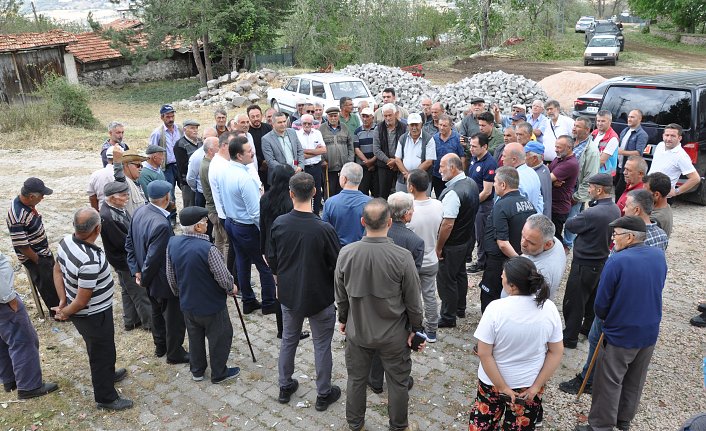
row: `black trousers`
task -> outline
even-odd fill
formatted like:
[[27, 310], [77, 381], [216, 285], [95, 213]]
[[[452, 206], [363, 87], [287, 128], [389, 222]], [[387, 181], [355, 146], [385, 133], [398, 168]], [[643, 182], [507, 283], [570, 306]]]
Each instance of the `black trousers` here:
[[232, 344], [233, 330], [227, 306], [220, 311], [211, 315], [198, 315], [188, 312], [184, 312], [184, 316], [189, 339], [190, 355], [190, 370], [194, 376], [203, 376], [207, 367], [206, 340], [208, 340], [208, 352], [210, 360], [212, 381], [227, 376], [227, 362]]
[[584, 264], [573, 261], [571, 267], [567, 282], [566, 289], [563, 301], [563, 311], [565, 323], [565, 328], [563, 332], [563, 336], [564, 340], [572, 344], [578, 342], [578, 336], [580, 331], [588, 334], [595, 317], [593, 307], [595, 300], [595, 296], [601, 273], [605, 262], [593, 264]]
[[337, 195], [342, 189], [339, 182], [340, 171], [334, 171], [328, 170], [328, 183], [327, 198]]
[[507, 259], [504, 255], [502, 256], [487, 254], [486, 257], [486, 265], [480, 285], [481, 312], [484, 312], [489, 303], [501, 297], [502, 287], [502, 281], [501, 277], [504, 263]]
[[615, 197], [615, 201], [617, 202], [625, 190], [627, 186], [624, 177], [622, 168], [618, 167], [616, 170], [616, 174], [613, 178]]
[[437, 200], [445, 188], [446, 182], [442, 180], [442, 179], [432, 175], [432, 186], [434, 193], [436, 199], [437, 197]]
[[196, 191], [195, 193], [194, 191], [194, 205], [197, 206], [201, 207], [205, 207], [205, 196], [200, 192]]
[[114, 338], [113, 311], [112, 307], [99, 313], [83, 317], [74, 316], [70, 319], [85, 342], [90, 364], [91, 378], [94, 391], [94, 398], [97, 403], [111, 403], [119, 397], [114, 385], [116, 353]]
[[[52, 256], [39, 256], [38, 265], [31, 261], [27, 261], [23, 263], [29, 272], [30, 277], [32, 282], [37, 289], [44, 303], [48, 309], [51, 317], [56, 313], [50, 308], [58, 306], [59, 300], [54, 284], [53, 277], [53, 269], [55, 261]], [[40, 307], [41, 303], [36, 305]]]
[[180, 360], [186, 355], [186, 351], [183, 346], [186, 328], [184, 318], [180, 306], [178, 297], [174, 296], [170, 298], [155, 298], [150, 296], [150, 301], [152, 305], [152, 333], [157, 352], [166, 352], [167, 360], [174, 361]]
[[468, 278], [465, 266], [465, 259], [468, 247], [467, 242], [466, 244], [443, 246], [443, 259], [439, 261], [439, 270], [437, 274], [437, 287], [441, 302], [440, 321], [455, 322], [458, 312], [465, 312], [466, 306], [466, 298], [468, 287]]
[[379, 196], [378, 169], [377, 165], [374, 170], [370, 172], [363, 164], [363, 177], [360, 184], [358, 189], [364, 194], [366, 195]]
[[568, 213], [566, 214], [559, 214], [552, 212], [551, 215], [551, 219], [555, 227], [555, 235], [563, 245], [564, 241], [563, 235], [564, 225], [568, 217]]
[[313, 209], [314, 213], [319, 214], [322, 208], [322, 195], [323, 171], [321, 166], [321, 162], [311, 165], [305, 165], [304, 168], [305, 172], [313, 176], [315, 184], [316, 193], [313, 200]]
[[378, 196], [372, 195], [375, 197], [379, 197], [387, 199], [391, 193], [394, 189], [397, 176], [398, 172], [393, 171], [386, 167], [377, 166], [378, 186]]

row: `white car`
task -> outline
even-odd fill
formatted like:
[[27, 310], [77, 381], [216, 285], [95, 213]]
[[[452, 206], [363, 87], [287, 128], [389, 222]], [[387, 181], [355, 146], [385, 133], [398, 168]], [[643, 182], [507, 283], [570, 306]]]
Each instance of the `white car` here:
[[293, 76], [281, 88], [269, 90], [267, 94], [267, 99], [271, 107], [276, 110], [290, 115], [296, 111], [297, 102], [306, 100], [312, 103], [321, 103], [325, 109], [334, 106], [338, 107], [340, 98], [349, 96], [353, 101], [355, 107], [363, 100], [367, 101], [370, 107], [374, 106], [375, 102], [374, 98], [364, 81], [358, 78], [336, 73], [311, 73]]
[[591, 62], [600, 63], [608, 63], [615, 66], [619, 58], [620, 48], [620, 43], [614, 35], [603, 35], [597, 34], [589, 42], [584, 53], [584, 65], [588, 66]]
[[586, 29], [595, 21], [594, 17], [586, 16], [582, 16], [577, 22], [575, 26], [575, 32], [577, 33], [581, 32], [585, 33]]

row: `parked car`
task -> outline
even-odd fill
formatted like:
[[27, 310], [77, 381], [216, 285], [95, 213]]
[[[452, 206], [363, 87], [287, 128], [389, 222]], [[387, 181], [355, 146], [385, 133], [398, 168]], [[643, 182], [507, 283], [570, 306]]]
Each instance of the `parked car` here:
[[358, 78], [336, 73], [312, 73], [293, 76], [280, 88], [267, 90], [267, 100], [274, 109], [290, 115], [296, 111], [297, 100], [306, 99], [312, 102], [319, 102], [324, 106], [324, 110], [333, 106], [339, 106], [339, 99], [343, 97], [352, 97], [355, 107], [360, 101], [367, 100], [370, 106], [374, 106], [375, 101], [373, 96], [364, 81]]
[[593, 22], [585, 32], [585, 44], [588, 45], [590, 41], [595, 35], [602, 34], [614, 35], [620, 43], [620, 51], [624, 51], [624, 37], [622, 31], [613, 21], [609, 20], [599, 20]]
[[577, 118], [580, 116], [585, 116], [594, 119], [596, 114], [598, 111], [605, 92], [608, 87], [611, 83], [622, 81], [636, 77], [626, 76], [619, 76], [621, 77], [610, 78], [600, 83], [594, 87], [585, 94], [578, 97], [574, 102], [574, 108], [572, 112], [573, 118]]
[[586, 66], [591, 63], [610, 64], [615, 66], [619, 58], [620, 48], [620, 43], [614, 35], [602, 34], [596, 34], [589, 42], [584, 53], [584, 65]]
[[[667, 124], [674, 123], [681, 125], [684, 130], [681, 145], [690, 157], [702, 180], [700, 186], [692, 192], [683, 195], [684, 199], [706, 206], [706, 187], [704, 178], [706, 174], [706, 71], [692, 72], [660, 75], [627, 77], [621, 81], [612, 82], [607, 86], [600, 108], [612, 112], [612, 128], [619, 133], [627, 126], [627, 117], [630, 111], [638, 109], [643, 113], [642, 125], [649, 137], [643, 156], [650, 164], [655, 146], [661, 141], [664, 128]], [[683, 177], [678, 184], [683, 183]]]
[[577, 22], [575, 26], [575, 33], [580, 33], [578, 32], [584, 33], [595, 20], [594, 17], [588, 16], [582, 16]]

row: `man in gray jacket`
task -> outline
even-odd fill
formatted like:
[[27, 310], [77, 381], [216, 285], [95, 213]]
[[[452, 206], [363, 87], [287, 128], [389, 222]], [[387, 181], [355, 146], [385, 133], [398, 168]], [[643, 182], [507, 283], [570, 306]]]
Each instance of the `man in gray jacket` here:
[[[411, 370], [410, 346], [416, 331], [422, 331], [422, 315], [419, 280], [414, 261], [410, 252], [394, 244], [386, 235], [392, 223], [388, 204], [385, 200], [378, 198], [370, 201], [364, 208], [362, 222], [366, 228], [366, 236], [359, 241], [345, 246], [340, 252], [335, 272], [335, 294], [339, 315], [340, 329], [347, 337], [345, 357], [348, 375], [346, 418], [350, 429], [358, 431], [364, 427], [366, 404], [366, 384], [373, 356], [377, 351], [387, 374], [389, 423], [391, 430], [404, 430], [415, 426], [408, 423], [408, 382]], [[426, 346], [422, 342], [419, 351]]]
[[304, 164], [304, 152], [295, 130], [286, 126], [287, 120], [286, 115], [282, 113], [277, 113], [273, 115], [273, 130], [269, 132], [262, 137], [262, 150], [268, 169], [268, 185], [271, 181], [275, 166], [282, 164], [288, 164], [294, 167], [295, 173], [303, 170]]

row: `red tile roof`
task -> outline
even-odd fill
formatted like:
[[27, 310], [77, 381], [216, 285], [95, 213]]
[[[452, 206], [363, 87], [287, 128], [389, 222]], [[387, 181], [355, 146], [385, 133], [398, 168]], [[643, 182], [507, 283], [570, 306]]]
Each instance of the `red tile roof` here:
[[87, 63], [112, 59], [122, 57], [121, 53], [117, 50], [110, 47], [111, 40], [102, 38], [100, 33], [91, 32], [76, 34], [76, 42], [67, 47], [67, 51], [73, 54], [75, 59], [82, 63]]
[[0, 52], [8, 52], [22, 50], [65, 45], [76, 41], [76, 35], [62, 30], [50, 30], [52, 31], [41, 33], [31, 33], [3, 34], [0, 38]]
[[127, 29], [133, 29], [142, 25], [141, 21], [137, 19], [127, 19], [121, 18], [105, 24], [103, 26], [104, 29], [112, 29], [117, 31], [121, 31]]

